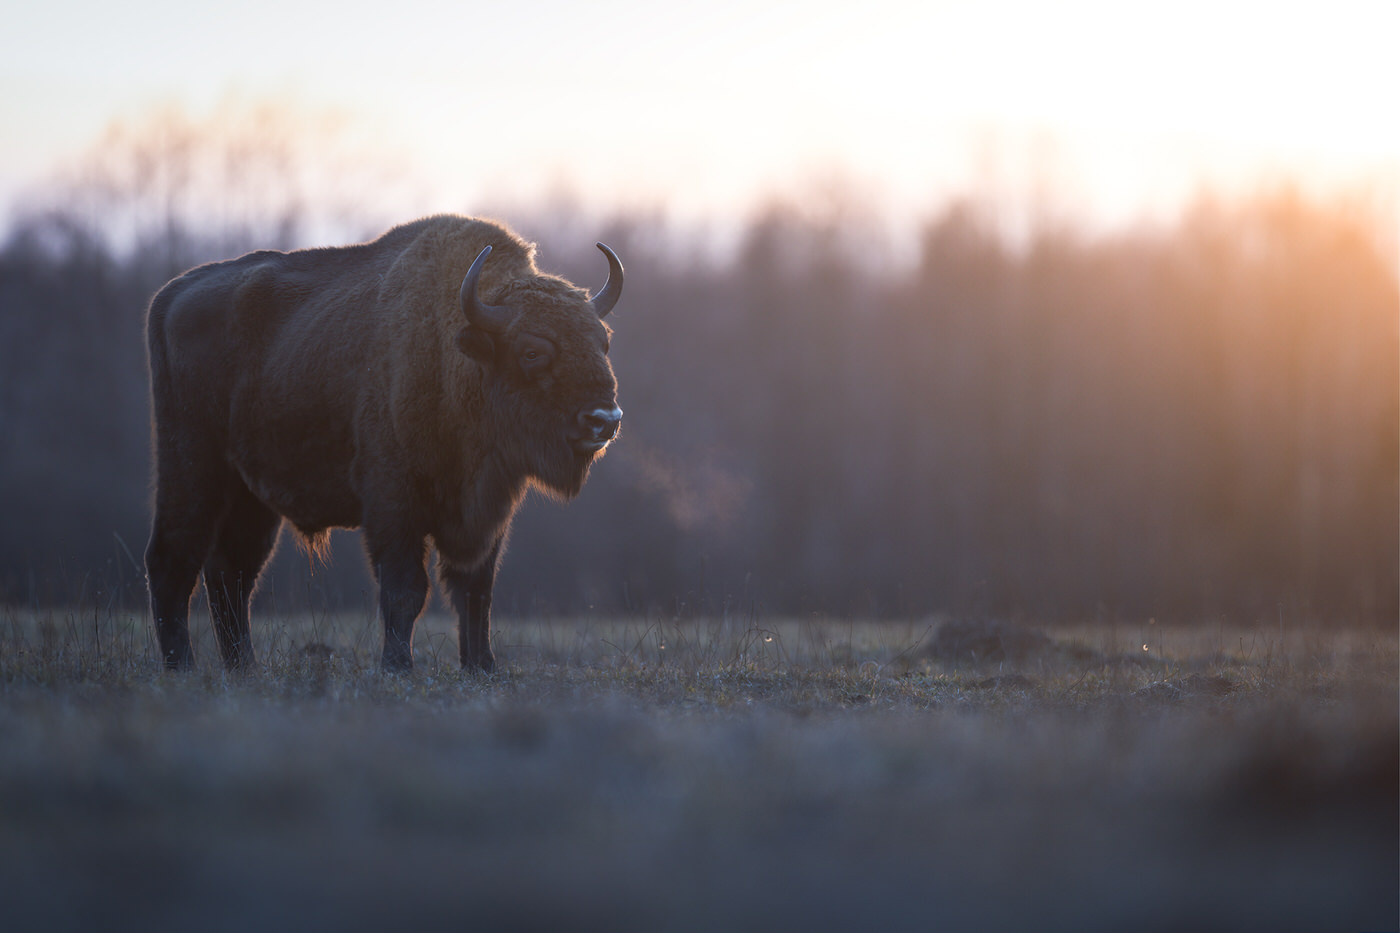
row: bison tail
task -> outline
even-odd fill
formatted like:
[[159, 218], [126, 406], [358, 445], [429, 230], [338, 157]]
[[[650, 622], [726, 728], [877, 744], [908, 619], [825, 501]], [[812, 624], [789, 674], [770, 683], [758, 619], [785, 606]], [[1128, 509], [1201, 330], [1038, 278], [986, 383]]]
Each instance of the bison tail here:
[[165, 324], [167, 315], [173, 300], [171, 286], [167, 285], [154, 296], [149, 307], [147, 317], [147, 337], [148, 361], [153, 388], [158, 384], [166, 384], [169, 380], [168, 355], [165, 334]]

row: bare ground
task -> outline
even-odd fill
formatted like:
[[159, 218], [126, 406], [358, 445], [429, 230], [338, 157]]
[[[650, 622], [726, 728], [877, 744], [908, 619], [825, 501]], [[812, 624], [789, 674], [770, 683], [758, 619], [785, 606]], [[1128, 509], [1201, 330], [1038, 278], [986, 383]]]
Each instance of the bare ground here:
[[768, 929], [1382, 930], [1400, 927], [1396, 632], [1329, 628], [1126, 625], [1037, 631], [995, 622], [692, 621], [532, 620], [507, 623], [497, 635], [505, 670], [483, 678], [453, 671], [454, 641], [443, 618], [429, 616], [418, 636], [420, 671], [386, 678], [372, 668], [379, 637], [372, 617], [281, 618], [254, 624], [264, 668], [233, 678], [212, 667], [212, 645], [197, 641], [204, 667], [189, 676], [158, 673], [145, 620], [113, 613], [0, 611], [0, 913], [6, 929], [216, 930], [421, 928], [671, 930]]

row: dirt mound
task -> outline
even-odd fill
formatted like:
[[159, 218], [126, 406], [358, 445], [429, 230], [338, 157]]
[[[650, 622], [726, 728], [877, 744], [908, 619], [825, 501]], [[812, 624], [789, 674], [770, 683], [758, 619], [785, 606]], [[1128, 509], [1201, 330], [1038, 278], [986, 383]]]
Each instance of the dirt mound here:
[[1198, 697], [1209, 697], [1216, 698], [1226, 696], [1236, 691], [1240, 685], [1222, 676], [1194, 673], [1182, 678], [1159, 681], [1147, 685], [1133, 692], [1132, 696], [1137, 699], [1160, 702], [1171, 702]]
[[947, 662], [981, 664], [1009, 662], [1018, 663], [1043, 659], [1058, 654], [1058, 643], [1042, 633], [999, 620], [950, 620], [942, 623], [934, 633], [924, 652], [929, 657]]

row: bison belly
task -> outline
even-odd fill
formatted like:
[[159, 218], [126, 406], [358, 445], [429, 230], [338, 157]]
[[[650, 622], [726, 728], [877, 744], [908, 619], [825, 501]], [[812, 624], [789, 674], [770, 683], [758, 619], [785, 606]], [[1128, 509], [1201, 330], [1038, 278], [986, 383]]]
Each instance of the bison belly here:
[[309, 405], [302, 399], [300, 404], [281, 404], [269, 410], [268, 406], [235, 406], [231, 414], [229, 458], [251, 492], [261, 501], [286, 518], [308, 535], [332, 527], [358, 527], [363, 509], [354, 483], [355, 449], [350, 425], [329, 405]]

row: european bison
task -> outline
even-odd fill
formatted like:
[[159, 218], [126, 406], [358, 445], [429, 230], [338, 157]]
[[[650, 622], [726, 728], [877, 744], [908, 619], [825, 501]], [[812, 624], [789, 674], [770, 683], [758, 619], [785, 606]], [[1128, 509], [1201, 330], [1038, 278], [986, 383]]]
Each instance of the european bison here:
[[254, 664], [248, 612], [250, 598], [285, 516], [315, 549], [333, 527], [362, 528], [384, 624], [383, 668], [411, 669], [413, 628], [429, 593], [427, 547], [436, 547], [441, 581], [459, 618], [459, 656], [464, 669], [493, 669], [489, 617], [495, 571], [512, 516], [528, 487], [566, 499], [579, 493], [591, 465], [616, 436], [621, 418], [604, 319], [620, 297], [624, 271], [614, 252], [598, 243], [610, 266], [606, 284], [596, 296], [536, 269], [533, 246], [494, 222], [439, 215], [394, 228], [372, 242], [339, 248], [254, 252], [237, 259], [200, 266], [171, 281], [153, 298], [148, 315], [156, 479], [154, 523], [146, 560], [153, 615], [164, 666], [184, 669], [194, 664], [188, 626], [189, 601], [202, 570], [222, 660], [231, 670]]

